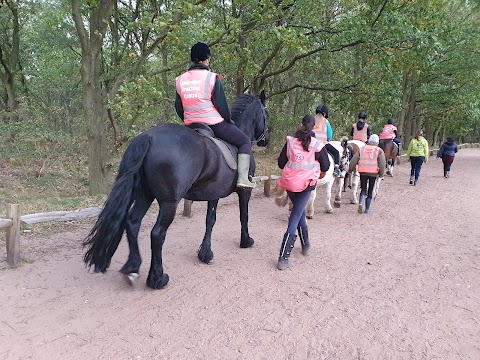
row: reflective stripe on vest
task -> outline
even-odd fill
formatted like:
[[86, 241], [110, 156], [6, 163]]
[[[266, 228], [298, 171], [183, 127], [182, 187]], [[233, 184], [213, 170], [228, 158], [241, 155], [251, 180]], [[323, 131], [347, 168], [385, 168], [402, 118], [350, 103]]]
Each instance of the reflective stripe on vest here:
[[176, 89], [181, 99], [184, 112], [184, 123], [187, 125], [196, 122], [212, 125], [219, 123], [224, 120], [215, 107], [211, 99], [217, 74], [206, 70], [190, 70], [176, 78]]
[[316, 138], [321, 141], [327, 142], [328, 140], [328, 129], [326, 121], [326, 119], [322, 119], [322, 123], [321, 121], [318, 125], [317, 123], [313, 129]]
[[310, 185], [315, 185], [320, 173], [320, 165], [315, 159], [315, 154], [323, 149], [324, 145], [322, 142], [312, 137], [309, 147], [309, 151], [305, 151], [302, 146], [301, 141], [293, 137], [288, 136], [286, 139], [287, 141], [287, 156], [288, 160], [282, 172], [282, 176], [279, 180], [278, 185], [287, 190], [294, 192], [300, 192], [304, 190]]
[[367, 173], [378, 174], [379, 170], [378, 163], [378, 158], [380, 151], [380, 147], [370, 145], [366, 144], [360, 151], [360, 157], [358, 163], [358, 172], [363, 173]]
[[395, 137], [395, 133], [394, 131], [398, 129], [393, 125], [391, 124], [386, 124], [383, 129], [381, 135], [380, 133], [379, 139], [385, 140], [388, 139], [394, 139]]
[[365, 124], [362, 130], [358, 130], [358, 129], [355, 123], [353, 126], [354, 131], [353, 134], [353, 140], [357, 140], [366, 142], [368, 137], [367, 136], [367, 132], [368, 126], [369, 125]]

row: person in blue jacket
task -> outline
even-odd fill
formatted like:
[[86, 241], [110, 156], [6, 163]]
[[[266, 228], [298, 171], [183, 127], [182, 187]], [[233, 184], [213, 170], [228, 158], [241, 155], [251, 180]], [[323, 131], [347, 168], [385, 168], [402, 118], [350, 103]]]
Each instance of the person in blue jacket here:
[[446, 143], [442, 144], [437, 154], [437, 159], [441, 157], [444, 167], [444, 177], [447, 178], [449, 177], [449, 173], [456, 154], [458, 150], [458, 146], [457, 145], [452, 137], [447, 137]]

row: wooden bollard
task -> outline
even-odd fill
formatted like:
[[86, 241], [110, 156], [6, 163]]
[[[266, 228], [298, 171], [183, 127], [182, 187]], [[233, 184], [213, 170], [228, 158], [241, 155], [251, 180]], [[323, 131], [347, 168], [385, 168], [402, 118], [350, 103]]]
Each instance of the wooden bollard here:
[[184, 205], [183, 216], [187, 217], [191, 217], [192, 215], [192, 205], [193, 201], [192, 200], [184, 199]]
[[13, 266], [17, 265], [20, 259], [20, 246], [19, 242], [20, 236], [20, 204], [8, 204], [7, 207], [6, 216], [13, 221], [12, 225], [7, 228], [6, 237], [7, 263], [8, 265]]

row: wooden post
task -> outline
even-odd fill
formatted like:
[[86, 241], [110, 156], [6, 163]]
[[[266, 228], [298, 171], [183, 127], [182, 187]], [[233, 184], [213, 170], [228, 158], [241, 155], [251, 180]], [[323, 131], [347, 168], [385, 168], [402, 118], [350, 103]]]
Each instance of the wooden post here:
[[271, 183], [271, 173], [270, 175], [266, 181], [264, 183], [264, 196], [269, 197], [270, 197]]
[[191, 217], [192, 215], [191, 211], [192, 207], [192, 205], [193, 201], [191, 200], [184, 199], [184, 207], [183, 216], [187, 217]]
[[19, 242], [20, 236], [20, 204], [8, 204], [6, 214], [7, 218], [13, 219], [13, 225], [7, 228], [6, 237], [7, 263], [7, 264], [11, 266], [15, 266], [19, 262], [20, 256], [20, 246]]

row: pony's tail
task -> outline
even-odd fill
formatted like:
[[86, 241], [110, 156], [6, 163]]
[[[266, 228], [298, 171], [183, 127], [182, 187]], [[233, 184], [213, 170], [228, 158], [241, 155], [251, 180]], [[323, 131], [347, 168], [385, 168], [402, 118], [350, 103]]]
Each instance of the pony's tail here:
[[89, 247], [84, 256], [84, 262], [89, 267], [94, 266], [94, 271], [104, 273], [110, 265], [111, 259], [115, 252], [121, 240], [125, 227], [128, 212], [133, 201], [134, 190], [140, 185], [140, 173], [145, 155], [149, 149], [151, 140], [148, 135], [142, 134], [134, 139], [125, 152], [121, 161], [118, 174], [102, 210], [94, 226], [87, 237], [83, 240], [83, 247]]
[[275, 204], [280, 207], [284, 207], [287, 205], [288, 201], [288, 196], [286, 190], [277, 185], [276, 188]]

